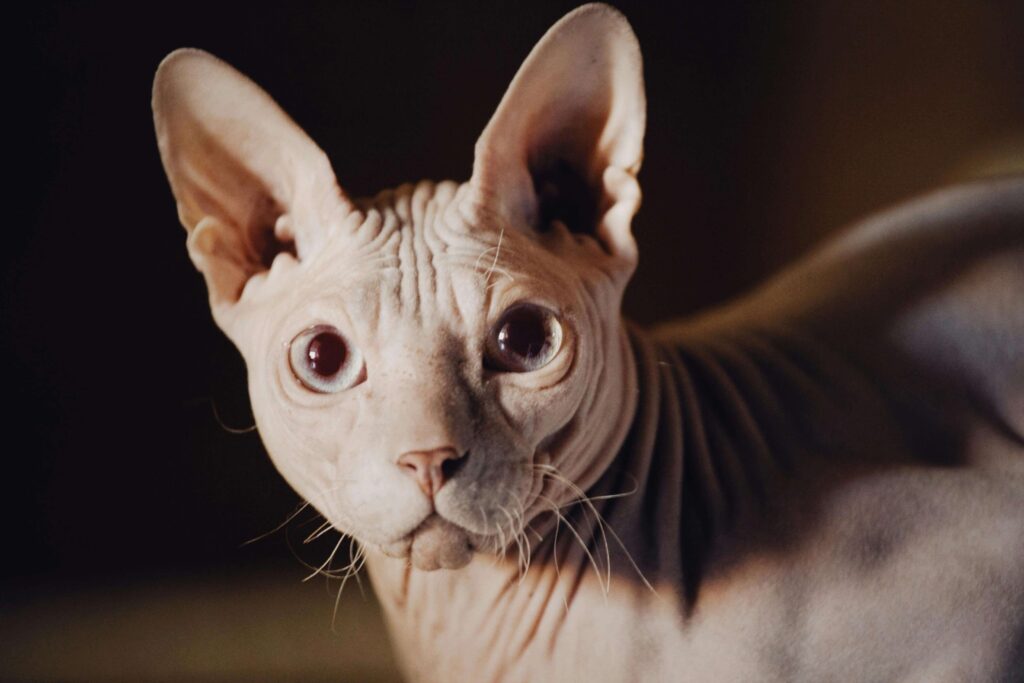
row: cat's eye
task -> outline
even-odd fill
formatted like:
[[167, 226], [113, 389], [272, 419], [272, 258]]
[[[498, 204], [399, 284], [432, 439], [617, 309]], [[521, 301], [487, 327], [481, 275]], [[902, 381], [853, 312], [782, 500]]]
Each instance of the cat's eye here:
[[563, 338], [562, 326], [553, 312], [543, 307], [526, 303], [515, 305], [506, 310], [488, 335], [486, 347], [485, 365], [493, 370], [508, 372], [531, 372], [544, 367], [555, 357], [561, 347]]
[[365, 380], [365, 367], [362, 356], [358, 349], [347, 341], [336, 328], [328, 325], [317, 325], [301, 332], [291, 341], [289, 352], [289, 361], [293, 373], [304, 386], [313, 391], [321, 393], [336, 393], [355, 386]]

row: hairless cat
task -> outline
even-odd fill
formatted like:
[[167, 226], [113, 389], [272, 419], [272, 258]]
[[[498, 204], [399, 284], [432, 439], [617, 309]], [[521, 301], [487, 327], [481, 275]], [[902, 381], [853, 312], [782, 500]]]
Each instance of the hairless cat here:
[[466, 182], [420, 182], [355, 200], [339, 186], [326, 156], [264, 91], [225, 63], [198, 49], [175, 50], [159, 67], [152, 92], [157, 138], [193, 263], [206, 279], [213, 318], [244, 355], [258, 430], [279, 472], [332, 525], [359, 542], [407, 677], [416, 681], [1009, 681], [1024, 676], [1024, 177], [1006, 177], [948, 188], [869, 218], [747, 296], [692, 319], [645, 331], [621, 320], [620, 299], [638, 258], [630, 224], [638, 205], [645, 102], [639, 46], [625, 18], [606, 5], [577, 8], [551, 28], [525, 61], [476, 144], [472, 177]]

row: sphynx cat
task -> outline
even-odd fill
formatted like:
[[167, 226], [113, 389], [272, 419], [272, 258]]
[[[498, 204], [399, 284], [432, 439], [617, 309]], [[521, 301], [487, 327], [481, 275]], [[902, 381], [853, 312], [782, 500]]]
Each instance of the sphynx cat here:
[[646, 332], [620, 319], [620, 299], [638, 259], [630, 223], [638, 207], [645, 106], [640, 49], [626, 19], [607, 5], [586, 5], [557, 22], [529, 55], [479, 139], [469, 181], [409, 184], [360, 201], [342, 190], [325, 155], [258, 86], [215, 57], [191, 48], [169, 54], [156, 73], [153, 102], [158, 143], [193, 262], [206, 280], [213, 317], [245, 357], [257, 428], [277, 468], [298, 493], [364, 552], [405, 673], [413, 681], [1019, 681], [1024, 674], [1024, 178], [1011, 177], [948, 188], [865, 220], [745, 298], [700, 316]]

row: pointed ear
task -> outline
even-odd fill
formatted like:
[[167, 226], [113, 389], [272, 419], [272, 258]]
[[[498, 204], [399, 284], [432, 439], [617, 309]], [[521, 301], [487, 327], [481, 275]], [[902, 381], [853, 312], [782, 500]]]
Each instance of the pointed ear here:
[[635, 246], [630, 229], [631, 220], [639, 206], [640, 194], [636, 176], [641, 164], [645, 116], [645, 103], [641, 55], [636, 37], [622, 14], [607, 5], [590, 3], [566, 15], [547, 32], [524, 62], [476, 145], [473, 180], [484, 202], [494, 208], [509, 223], [544, 231], [555, 221], [561, 221], [571, 231], [594, 235], [609, 253], [635, 260]]
[[289, 253], [301, 259], [316, 250], [326, 235], [328, 225], [340, 221], [353, 207], [338, 187], [327, 157], [261, 88], [223, 61], [198, 49], [179, 49], [164, 58], [155, 75], [152, 103], [156, 133], [162, 161], [175, 198], [180, 220], [188, 232], [187, 246], [191, 259], [206, 279], [213, 315], [222, 328], [248, 282], [257, 274], [267, 270], [279, 253]]

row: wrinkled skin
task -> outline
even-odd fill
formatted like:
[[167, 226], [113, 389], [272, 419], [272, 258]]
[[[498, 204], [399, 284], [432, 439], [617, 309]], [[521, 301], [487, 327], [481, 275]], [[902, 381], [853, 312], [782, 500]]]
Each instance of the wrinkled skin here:
[[[157, 137], [193, 261], [206, 278], [213, 317], [244, 355], [259, 433], [280, 472], [331, 524], [361, 544], [408, 677], [424, 681], [632, 681], [1009, 680], [1024, 664], [1024, 349], [1024, 180], [1017, 178], [954, 188], [867, 221], [748, 297], [719, 310], [645, 334], [622, 323], [618, 307], [637, 258], [629, 223], [636, 210], [645, 106], [639, 48], [624, 18], [608, 7], [589, 4], [560, 21], [532, 51], [478, 142], [470, 181], [406, 185], [368, 200], [351, 200], [339, 186], [324, 153], [252, 82], [206, 52], [180, 49], [162, 62], [153, 89]], [[524, 301], [552, 312], [562, 331], [561, 342], [542, 368], [514, 372], [488, 361], [502, 315]], [[312, 390], [296, 369], [293, 347], [315, 325], [336, 328], [359, 363], [350, 386], [324, 393]]]
[[[623, 371], [604, 364], [621, 356], [622, 332], [614, 318], [603, 313], [617, 304], [618, 290], [601, 266], [612, 261], [590, 240], [578, 240], [563, 230], [552, 231], [539, 245], [517, 230], [481, 230], [465, 198], [468, 189], [425, 183], [385, 194], [348, 218], [339, 235], [300, 267], [291, 255], [280, 255], [261, 286], [269, 292], [244, 337], [257, 420], [263, 439], [284, 477], [337, 528], [398, 558], [410, 555], [420, 569], [463, 566], [474, 548], [494, 550], [565, 489], [540, 467], [553, 467], [574, 481], [591, 482], [600, 465], [583, 459], [596, 443], [613, 455], [629, 416], [590, 434], [579, 434], [579, 422], [608, 406], [592, 404], [609, 372], [621, 384]], [[558, 312], [565, 333], [556, 358], [537, 371], [525, 373], [496, 372], [483, 366], [485, 340], [503, 311], [525, 300]], [[297, 381], [283, 350], [300, 331], [322, 322], [337, 326], [364, 355], [367, 381], [338, 394], [315, 394]], [[396, 462], [401, 453], [445, 447], [467, 455], [457, 474], [430, 499]], [[558, 264], [576, 261], [580, 269], [564, 269]], [[497, 253], [501, 266], [491, 268]]]

